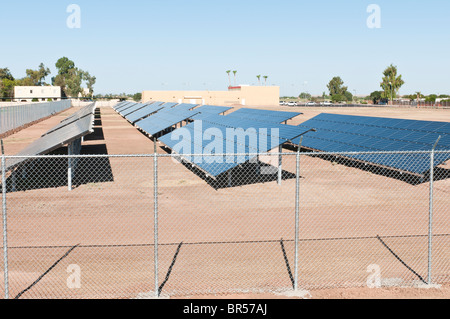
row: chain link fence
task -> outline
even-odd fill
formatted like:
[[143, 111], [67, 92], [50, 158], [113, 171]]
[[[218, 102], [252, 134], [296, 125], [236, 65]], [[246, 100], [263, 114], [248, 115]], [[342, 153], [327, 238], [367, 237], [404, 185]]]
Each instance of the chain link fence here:
[[[127, 155], [119, 156], [31, 156], [26, 163], [12, 171], [6, 172], [7, 163], [14, 157], [2, 156], [2, 226], [3, 231], [0, 296], [6, 298], [141, 298], [159, 296], [184, 296], [201, 294], [283, 292], [299, 289], [313, 289], [368, 286], [397, 287], [448, 283], [450, 279], [450, 182], [448, 165], [441, 165], [431, 174], [420, 176], [352, 160], [347, 154], [309, 153], [288, 152], [263, 154], [215, 178], [174, 154]], [[428, 156], [432, 168], [432, 152], [401, 153], [403, 161], [414, 161], [417, 155]], [[72, 191], [68, 187], [68, 160], [77, 162], [72, 178]], [[399, 153], [370, 153], [394, 161]], [[450, 151], [436, 151], [435, 153], [450, 155]]]
[[39, 120], [60, 112], [65, 110], [71, 107], [71, 100], [64, 100], [62, 101], [39, 103], [30, 103], [26, 104], [18, 103], [17, 105], [1, 106], [0, 104], [0, 135], [16, 129], [28, 124]]

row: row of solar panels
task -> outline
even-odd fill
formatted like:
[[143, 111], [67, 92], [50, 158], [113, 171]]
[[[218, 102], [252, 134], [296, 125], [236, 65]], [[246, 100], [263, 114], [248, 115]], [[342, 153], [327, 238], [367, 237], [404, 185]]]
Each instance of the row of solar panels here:
[[[158, 139], [172, 149], [175, 154], [188, 155], [193, 153], [206, 155], [195, 161], [196, 166], [211, 176], [216, 177], [223, 173], [244, 162], [251, 160], [253, 156], [237, 156], [229, 154], [249, 154], [264, 153], [276, 148], [302, 134], [304, 130], [298, 127], [280, 124], [289, 120], [301, 114], [296, 112], [283, 112], [243, 108], [231, 112], [226, 115], [221, 115], [234, 108], [229, 107], [210, 105], [201, 105], [154, 102], [146, 104], [124, 102], [115, 107], [116, 111], [141, 130], [152, 136], [162, 132], [162, 136]], [[165, 135], [166, 130], [183, 121], [187, 121], [188, 125]], [[252, 129], [257, 139], [255, 143], [250, 143], [247, 133], [251, 135]], [[241, 134], [243, 138], [231, 139], [229, 132], [231, 128], [236, 136]], [[228, 155], [221, 158], [212, 154], [224, 154]], [[180, 144], [179, 134], [183, 134], [183, 140]], [[211, 147], [218, 144], [223, 147]]]
[[[66, 118], [57, 125], [42, 135], [39, 139], [32, 143], [15, 156], [35, 156], [47, 154], [58, 148], [68, 144], [89, 134], [93, 133], [95, 102], [87, 106], [82, 108], [72, 115]], [[9, 170], [26, 161], [27, 161], [27, 158], [12, 158], [7, 160], [7, 169]]]
[[[450, 123], [444, 122], [423, 121], [346, 115], [332, 114], [323, 113], [299, 125], [303, 129], [316, 128], [316, 134], [307, 135], [303, 138], [302, 146], [314, 150], [330, 152], [399, 152], [430, 151], [439, 139], [436, 150], [450, 150]], [[424, 174], [430, 170], [430, 155], [426, 153], [418, 154], [410, 153], [402, 154], [388, 154], [384, 155], [376, 154], [353, 154], [348, 157], [367, 162], [418, 174]], [[440, 165], [450, 159], [450, 153], [436, 153], [435, 158], [435, 166]], [[293, 142], [297, 144], [301, 141], [297, 139]]]
[[[181, 132], [177, 130], [163, 136], [159, 139], [178, 154], [185, 155], [195, 153], [209, 154], [218, 153], [263, 153], [269, 151], [286, 142], [297, 145], [301, 142], [299, 135], [314, 128], [315, 132], [303, 136], [302, 146], [316, 151], [331, 152], [430, 151], [440, 135], [441, 138], [436, 150], [450, 150], [450, 123], [442, 122], [421, 121], [333, 114], [322, 114], [296, 127], [280, 124], [302, 113], [271, 111], [243, 108], [223, 116], [219, 115], [224, 107], [212, 106], [202, 106], [197, 108], [193, 105], [155, 102], [145, 106], [127, 103], [117, 106], [118, 111], [138, 127], [152, 135], [168, 128], [183, 120], [189, 119], [195, 121], [182, 128], [190, 132], [182, 137], [191, 136], [189, 143], [179, 143]], [[351, 158], [383, 166], [419, 174], [423, 174], [430, 170], [430, 156], [426, 154], [410, 154], [375, 155], [365, 154], [347, 155]], [[268, 142], [251, 145], [246, 141], [237, 142], [225, 136], [227, 128], [247, 130], [255, 128], [260, 139]], [[216, 156], [204, 156], [202, 161], [196, 164], [214, 177], [233, 167], [232, 163], [218, 165]], [[223, 139], [220, 152], [211, 147], [210, 141], [219, 137]], [[439, 165], [449, 159], [449, 154], [436, 154], [435, 165]], [[148, 112], [152, 111], [144, 125], [134, 121]], [[216, 137], [207, 133], [213, 129], [218, 133]], [[132, 116], [136, 109], [142, 110], [136, 115]], [[202, 119], [202, 125], [194, 123]], [[203, 138], [195, 138], [196, 134]], [[243, 160], [251, 160], [249, 156]]]

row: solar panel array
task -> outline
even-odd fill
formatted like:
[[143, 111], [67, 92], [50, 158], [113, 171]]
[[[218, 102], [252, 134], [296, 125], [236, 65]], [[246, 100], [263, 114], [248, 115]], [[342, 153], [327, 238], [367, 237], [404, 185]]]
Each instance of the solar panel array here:
[[[436, 150], [448, 149], [450, 145], [450, 124], [446, 123], [328, 114], [324, 113], [298, 126], [280, 124], [303, 114], [296, 112], [283, 112], [244, 108], [222, 115], [233, 108], [210, 105], [197, 106], [192, 104], [183, 104], [154, 102], [125, 117], [140, 129], [150, 135], [163, 134], [159, 139], [176, 153], [186, 156], [193, 153], [210, 154], [194, 161], [197, 166], [212, 176], [218, 176], [243, 162], [251, 160], [250, 156], [240, 156], [238, 161], [234, 154], [265, 153], [287, 142], [298, 145], [300, 141], [300, 135], [312, 129], [317, 131], [304, 136], [302, 146], [315, 150], [327, 152], [413, 151], [430, 150], [438, 137], [443, 136]], [[352, 154], [347, 157], [422, 175], [430, 169], [429, 154], [403, 154], [384, 156], [365, 154]], [[184, 127], [164, 135], [168, 129], [183, 121], [189, 123]], [[227, 135], [230, 129], [235, 133], [240, 132], [248, 138], [242, 140]], [[448, 160], [445, 154], [436, 154], [436, 166]], [[120, 111], [132, 107], [133, 103], [125, 103], [115, 108]], [[258, 142], [251, 144], [249, 134], [255, 130]], [[217, 159], [216, 153], [227, 154], [226, 158]], [[210, 145], [224, 145], [219, 151]], [[179, 142], [180, 135], [185, 139], [184, 143]], [[222, 140], [218, 144], [216, 139]], [[188, 135], [190, 140], [186, 141]]]
[[273, 111], [257, 109], [242, 108], [227, 115], [229, 117], [244, 119], [251, 119], [257, 121], [273, 123], [280, 123], [285, 122], [294, 118], [302, 114], [303, 113], [291, 112], [285, 112]]
[[217, 115], [222, 114], [230, 110], [234, 108], [230, 107], [218, 106], [210, 105], [203, 105], [193, 110], [196, 112], [200, 112], [196, 115], [194, 115], [190, 118], [193, 120], [202, 120], [212, 115]]
[[180, 122], [188, 120], [194, 114], [190, 111], [182, 110], [184, 109], [179, 110], [175, 109], [163, 109], [155, 114], [137, 122], [135, 125], [140, 129], [150, 135], [153, 136], [175, 125]]
[[[294, 126], [272, 123], [257, 122], [247, 119], [243, 119], [231, 118], [227, 116], [216, 115], [212, 115], [201, 121], [195, 121], [160, 138], [160, 140], [178, 154], [183, 155], [201, 169], [210, 175], [216, 177], [243, 163], [247, 162], [256, 157], [255, 153], [266, 153], [271, 150], [276, 148], [302, 134], [304, 130]], [[202, 154], [207, 155], [194, 159], [186, 156], [190, 154]], [[181, 135], [184, 140], [180, 143]], [[212, 154], [222, 154], [219, 156]]]
[[[323, 113], [298, 126], [305, 130], [315, 128], [317, 132], [304, 137], [302, 143], [303, 147], [326, 152], [360, 152], [383, 151], [430, 151], [440, 135], [441, 137], [436, 149], [450, 149], [450, 123], [371, 117], [330, 114]], [[413, 173], [423, 174], [430, 170], [430, 154], [402, 154], [385, 156], [375, 155], [349, 155], [349, 157], [380, 165], [398, 169]], [[436, 154], [436, 166], [450, 159], [447, 154]], [[295, 139], [293, 143], [298, 144], [300, 139]]]
[[[219, 136], [213, 136], [210, 129], [215, 129], [222, 138], [222, 143], [226, 148], [219, 153], [227, 152], [233, 154], [265, 153], [281, 145], [304, 132], [298, 127], [279, 124], [300, 114], [291, 112], [281, 112], [244, 109], [240, 116], [231, 117], [220, 115], [232, 109], [232, 107], [209, 105], [199, 106], [195, 104], [153, 102], [128, 115], [124, 115], [127, 110], [132, 110], [136, 108], [132, 103], [122, 103], [113, 107], [131, 123], [149, 135], [154, 136], [162, 132], [163, 136], [159, 139], [170, 147], [176, 149], [176, 136], [180, 131], [192, 133], [192, 141], [188, 139], [191, 146], [184, 154], [189, 154], [200, 147], [200, 152], [211, 152], [216, 150], [208, 148], [208, 145], [203, 145], [203, 139], [208, 140]], [[212, 176], [217, 176], [244, 162], [250, 160], [250, 156], [227, 156], [226, 160], [219, 164], [216, 163], [217, 156], [204, 157], [196, 165]], [[167, 130], [184, 121], [193, 122], [184, 127], [164, 135]], [[238, 138], [231, 140], [227, 135], [230, 129], [234, 129], [237, 135], [243, 135], [244, 139], [239, 140]], [[248, 140], [252, 134], [258, 142], [251, 144]], [[197, 141], [193, 138], [194, 134], [202, 136], [201, 141]], [[250, 134], [246, 140], [246, 133]], [[214, 164], [208, 163], [213, 160]]]
[[144, 107], [137, 111], [126, 116], [125, 117], [129, 122], [134, 123], [164, 108], [162, 105], [165, 104], [162, 102], [155, 102], [151, 104]]
[[[94, 117], [95, 103], [92, 103], [73, 115], [67, 118], [47, 133], [21, 151], [15, 156], [34, 156], [43, 155], [48, 153], [85, 136], [93, 132]], [[27, 158], [12, 158], [7, 160], [7, 169], [9, 170], [28, 160]], [[85, 116], [80, 116], [83, 114], [88, 114]]]
[[138, 103], [130, 107], [125, 110], [119, 112], [122, 116], [126, 116], [143, 108], [149, 104], [142, 103]]
[[51, 129], [41, 136], [44, 136], [58, 130], [63, 127], [79, 120], [85, 117], [93, 117], [96, 106], [95, 108], [95, 103], [93, 103], [89, 105], [85, 107], [84, 107], [72, 115], [63, 120], [56, 126]]

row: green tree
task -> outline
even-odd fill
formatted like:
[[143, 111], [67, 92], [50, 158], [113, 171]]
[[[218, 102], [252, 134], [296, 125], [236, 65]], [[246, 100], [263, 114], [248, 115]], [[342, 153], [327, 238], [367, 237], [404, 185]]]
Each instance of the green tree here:
[[13, 80], [11, 81], [15, 80], [10, 71], [9, 68], [0, 68], [0, 80], [6, 79]]
[[134, 94], [132, 98], [133, 98], [133, 100], [137, 102], [140, 101], [141, 101], [142, 97], [142, 93], [138, 93]]
[[86, 81], [86, 85], [89, 90], [89, 96], [92, 97], [94, 92], [94, 88], [93, 87], [96, 82], [96, 78], [90, 75], [89, 72], [80, 69], [76, 67], [74, 62], [66, 57], [62, 57], [57, 61], [55, 65], [58, 71], [58, 73], [52, 80], [53, 85], [61, 86], [63, 92], [63, 96], [68, 97], [72, 97], [77, 98], [81, 92], [83, 94], [82, 83]]
[[344, 96], [346, 100], [346, 101], [351, 102], [353, 101], [353, 94], [351, 92], [347, 91], [345, 93], [344, 91]]
[[383, 96], [383, 92], [381, 91], [375, 91], [370, 94], [370, 99], [372, 100], [373, 104], [378, 104], [381, 100]]
[[8, 100], [14, 96], [14, 88], [16, 85], [16, 81], [14, 80], [12, 80], [8, 77], [6, 77], [0, 80], [0, 95], [2, 99], [0, 99], [0, 101], [4, 100]]
[[231, 70], [227, 70], [226, 72], [228, 75], [229, 82], [229, 86], [231, 86], [231, 74], [230, 76]]
[[10, 98], [13, 96], [14, 92], [15, 80], [10, 71], [8, 68], [0, 68], [0, 97], [1, 97], [0, 101], [6, 98]]
[[83, 71], [82, 71], [77, 68], [70, 69], [65, 80], [66, 88], [65, 86], [66, 93], [69, 97], [78, 98], [79, 95], [82, 91], [82, 86], [81, 88], [83, 77]]
[[82, 71], [82, 74], [83, 82], [84, 80], [89, 91], [89, 96], [87, 97], [93, 97], [94, 93], [94, 88], [93, 88], [96, 82], [96, 77], [89, 74], [89, 72]]
[[75, 68], [75, 63], [66, 57], [62, 57], [57, 61], [55, 65], [58, 70], [58, 74], [63, 75], [65, 75], [69, 73], [70, 71], [71, 70]]
[[261, 85], [261, 75], [258, 75], [256, 76], [258, 80], [258, 84]]
[[31, 80], [27, 82], [32, 84], [30, 85], [32, 86], [39, 86], [46, 85], [46, 84], [43, 80], [51, 73], [50, 69], [45, 67], [45, 66], [42, 62], [37, 70], [27, 69], [26, 71], [27, 77]]
[[331, 100], [333, 103], [337, 103], [345, 101], [346, 99], [345, 95], [341, 94], [334, 94], [332, 95], [331, 96]]
[[234, 77], [234, 83], [236, 87], [236, 78], [237, 70], [235, 70], [233, 71]]
[[265, 81], [265, 85], [267, 86], [267, 82], [268, 76], [266, 75], [267, 76], [263, 76], [263, 77]]
[[335, 77], [334, 76], [327, 86], [330, 96], [333, 97], [333, 95], [339, 95], [343, 96], [348, 89], [348, 87], [344, 86], [344, 83], [342, 79], [338, 76]]
[[382, 81], [380, 85], [383, 90], [383, 98], [386, 98], [392, 100], [397, 97], [399, 90], [405, 83], [402, 78], [402, 75], [398, 75], [397, 67], [392, 64], [384, 70], [383, 75]]
[[311, 98], [311, 94], [304, 92], [302, 92], [299, 96], [300, 99], [305, 99], [310, 100]]
[[438, 96], [436, 94], [432, 94], [430, 95], [425, 98], [425, 102], [431, 103], [435, 103]]

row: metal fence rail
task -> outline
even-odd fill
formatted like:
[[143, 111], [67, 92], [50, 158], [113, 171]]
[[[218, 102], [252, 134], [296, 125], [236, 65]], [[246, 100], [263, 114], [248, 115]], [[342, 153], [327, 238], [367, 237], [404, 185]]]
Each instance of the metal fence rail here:
[[[6, 298], [137, 298], [162, 296], [249, 292], [284, 292], [293, 290], [367, 286], [396, 287], [450, 283], [450, 197], [450, 168], [446, 164], [432, 169], [435, 155], [450, 154], [450, 150], [425, 152], [377, 152], [363, 153], [381, 157], [388, 161], [399, 158], [404, 161], [414, 161], [419, 156], [429, 158], [430, 174], [418, 176], [348, 159], [352, 153], [276, 153], [260, 154], [250, 162], [242, 163], [228, 174], [214, 178], [178, 156], [169, 154], [68, 156], [34, 156], [12, 173], [4, 169], [12, 156], [2, 156], [2, 226], [3, 231], [0, 296]], [[68, 192], [68, 161], [74, 158], [79, 162], [72, 175], [73, 190]], [[278, 163], [282, 163], [281, 184], [279, 180]], [[192, 154], [192, 158], [202, 159], [203, 155]]]
[[44, 103], [38, 103], [22, 104], [0, 107], [0, 134], [3, 134], [9, 131], [16, 129], [25, 125], [47, 117], [67, 109], [71, 107], [71, 100], [64, 100], [62, 101]]

